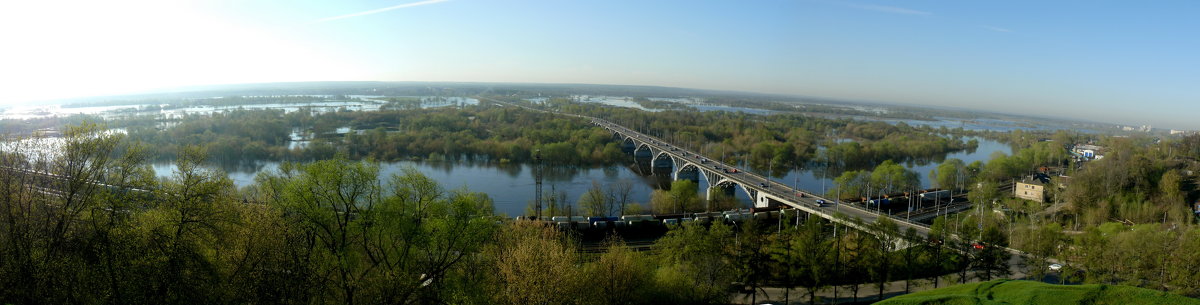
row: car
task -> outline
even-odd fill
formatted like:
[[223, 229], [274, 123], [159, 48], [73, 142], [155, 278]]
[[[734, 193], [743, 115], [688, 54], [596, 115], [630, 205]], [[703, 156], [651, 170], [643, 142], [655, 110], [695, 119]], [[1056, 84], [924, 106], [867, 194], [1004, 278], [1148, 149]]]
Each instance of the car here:
[[825, 200], [821, 199], [814, 200], [818, 206], [824, 206], [827, 202]]
[[1060, 264], [1055, 263], [1049, 265], [1049, 270], [1053, 271], [1057, 271], [1061, 270], [1063, 266]]
[[762, 187], [766, 188], [770, 186], [769, 185], [765, 183], [759, 183], [759, 186]]
[[714, 165], [714, 169], [716, 170], [720, 170], [723, 169], [719, 166]]

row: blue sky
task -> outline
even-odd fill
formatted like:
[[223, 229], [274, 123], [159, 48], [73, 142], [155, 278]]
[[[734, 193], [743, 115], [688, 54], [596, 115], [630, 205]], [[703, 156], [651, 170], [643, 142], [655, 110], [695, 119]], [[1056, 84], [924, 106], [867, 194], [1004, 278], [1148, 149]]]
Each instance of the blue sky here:
[[122, 0], [106, 1], [48, 1], [0, 4], [0, 37], [7, 42], [0, 52], [0, 79], [8, 88], [0, 93], [0, 103], [18, 103], [26, 100], [129, 92], [175, 86], [255, 82], [346, 80], [531, 82], [653, 85], [779, 93], [1083, 118], [1097, 121], [1200, 130], [1200, 122], [1192, 119], [1200, 106], [1200, 1], [1183, 1], [515, 1], [469, 0], [386, 1], [378, 0], [325, 1], [239, 0], [187, 1]]

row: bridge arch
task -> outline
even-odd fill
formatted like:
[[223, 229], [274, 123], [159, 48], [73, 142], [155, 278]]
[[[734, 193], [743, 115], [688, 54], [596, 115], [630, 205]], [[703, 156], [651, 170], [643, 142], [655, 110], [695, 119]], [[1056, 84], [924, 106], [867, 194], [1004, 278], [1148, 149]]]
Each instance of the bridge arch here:
[[679, 165], [673, 157], [669, 154], [664, 151], [658, 151], [652, 159], [651, 162], [654, 167], [659, 168], [669, 169], [672, 173], [679, 168]]
[[673, 180], [687, 179], [700, 183], [702, 176], [707, 183], [709, 180], [703, 168], [697, 164], [692, 162], [687, 162], [686, 160], [674, 159], [675, 163], [677, 166], [672, 173]]
[[[757, 196], [757, 191], [742, 184], [732, 180], [725, 178], [721, 178], [714, 184], [709, 184], [710, 192], [714, 189], [726, 190], [732, 188], [735, 193], [737, 189], [741, 189], [753, 202]], [[711, 192], [708, 199], [711, 200]], [[731, 195], [736, 195], [734, 194], [728, 194]]]
[[635, 157], [644, 158], [653, 158], [655, 153], [654, 148], [647, 143], [639, 141], [636, 141], [638, 147], [634, 151]]
[[636, 147], [637, 143], [632, 137], [630, 137], [618, 134], [618, 138], [619, 137], [622, 144], [622, 146], [627, 146], [631, 148]]

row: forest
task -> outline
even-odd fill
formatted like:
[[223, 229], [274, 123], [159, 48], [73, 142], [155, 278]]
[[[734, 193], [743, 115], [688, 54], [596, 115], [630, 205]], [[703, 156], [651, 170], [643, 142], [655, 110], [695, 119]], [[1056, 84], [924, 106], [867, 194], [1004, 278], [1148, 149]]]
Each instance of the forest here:
[[[613, 165], [624, 159], [619, 146], [608, 133], [581, 120], [521, 109], [488, 104], [422, 108], [420, 99], [391, 98], [380, 111], [340, 111], [325, 113], [304, 110], [287, 113], [279, 110], [235, 110], [204, 115], [195, 114], [166, 119], [149, 116], [139, 116], [109, 120], [109, 126], [124, 128], [132, 139], [149, 144], [156, 159], [171, 160], [182, 146], [205, 145], [211, 162], [228, 165], [264, 160], [310, 161], [330, 158], [341, 149], [351, 158], [390, 161], [408, 159], [431, 160], [476, 160], [490, 162], [530, 162], [536, 150], [552, 165]], [[976, 140], [955, 140], [967, 136], [998, 136], [981, 132], [824, 118], [795, 114], [760, 116], [738, 113], [685, 110], [654, 112], [572, 103], [565, 99], [551, 99], [544, 108], [614, 119], [656, 134], [670, 135], [670, 140], [732, 163], [742, 160], [753, 169], [783, 172], [815, 161], [839, 173], [843, 169], [868, 168], [886, 160], [930, 162], [940, 160], [946, 153], [971, 149], [978, 145]], [[312, 142], [304, 149], [288, 148], [288, 140], [293, 133], [301, 135]], [[827, 153], [818, 153], [820, 146], [829, 146]]]

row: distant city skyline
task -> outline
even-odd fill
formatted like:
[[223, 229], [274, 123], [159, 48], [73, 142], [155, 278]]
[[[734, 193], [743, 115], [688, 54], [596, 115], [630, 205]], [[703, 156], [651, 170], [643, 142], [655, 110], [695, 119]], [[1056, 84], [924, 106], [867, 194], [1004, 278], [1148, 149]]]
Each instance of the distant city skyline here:
[[0, 104], [18, 104], [33, 100], [128, 93], [179, 86], [294, 81], [425, 81], [574, 83], [660, 86], [812, 96], [875, 102], [954, 107], [1177, 129], [1200, 129], [1200, 123], [1190, 117], [1200, 111], [1200, 20], [1200, 2], [1034, 1], [979, 2], [951, 1], [544, 1], [438, 0], [412, 1], [320, 1], [316, 0], [194, 1], [115, 0], [111, 1], [37, 1], [0, 4], [0, 35], [6, 43], [0, 51]]

